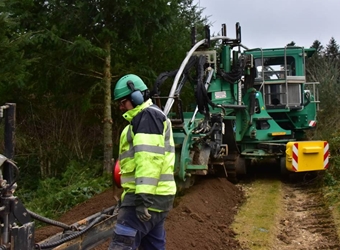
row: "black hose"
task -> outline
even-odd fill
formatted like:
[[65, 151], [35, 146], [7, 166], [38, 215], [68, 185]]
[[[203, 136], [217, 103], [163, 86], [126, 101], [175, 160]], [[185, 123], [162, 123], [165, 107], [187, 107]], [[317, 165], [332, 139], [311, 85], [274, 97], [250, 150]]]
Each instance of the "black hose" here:
[[221, 69], [219, 69], [217, 73], [226, 81], [230, 83], [235, 83], [235, 82], [240, 80], [242, 76], [242, 68], [240, 62], [241, 61], [238, 61], [234, 68], [229, 72], [228, 73]]
[[35, 244], [35, 248], [38, 249], [44, 249], [53, 248], [58, 246], [66, 242], [74, 239], [85, 233], [97, 223], [104, 218], [106, 218], [106, 214], [102, 214], [94, 220], [84, 229], [83, 230], [70, 235], [64, 238], [52, 243], [41, 244]]
[[191, 56], [188, 62], [184, 68], [183, 72], [183, 76], [182, 79], [178, 85], [178, 86], [175, 92], [175, 95], [179, 95], [182, 89], [182, 88], [189, 77], [189, 82], [191, 79], [189, 74], [189, 70], [194, 67], [197, 63], [198, 58], [196, 57], [198, 56]]
[[37, 214], [31, 211], [26, 209], [27, 211], [33, 218], [49, 224], [60, 227], [64, 229], [73, 229], [73, 226], [68, 225], [61, 222], [50, 219]]
[[197, 71], [197, 83], [195, 91], [196, 101], [197, 103], [198, 111], [202, 114], [206, 116], [209, 114], [208, 98], [207, 93], [204, 82], [204, 65], [206, 62], [206, 57], [202, 56], [200, 56], [198, 60]]
[[176, 70], [164, 72], [160, 74], [159, 75], [156, 80], [154, 86], [154, 87], [150, 94], [152, 96], [157, 95], [159, 96], [161, 94], [160, 89], [161, 86], [167, 78], [172, 77], [173, 77], [177, 74], [178, 70], [177, 68]]
[[[178, 69], [171, 71], [167, 71], [160, 74], [159, 75], [156, 80], [154, 84], [153, 90], [151, 92], [151, 96], [158, 95], [158, 96], [161, 95], [160, 88], [161, 86], [164, 82], [166, 80], [170, 77], [174, 78], [177, 74], [179, 69]], [[179, 94], [180, 91], [186, 81], [186, 80], [188, 77], [188, 73], [191, 68], [196, 64], [197, 60], [197, 56], [191, 56], [187, 64], [185, 66], [183, 70], [183, 77], [180, 84], [176, 91], [176, 94]]]
[[206, 61], [206, 57], [202, 56], [200, 56], [197, 67], [197, 85], [195, 93], [198, 110], [200, 113], [205, 115], [208, 120], [209, 118], [209, 105], [214, 108], [222, 108], [221, 106], [216, 104], [212, 102], [208, 95], [208, 92], [205, 85], [204, 79], [205, 71], [204, 73], [204, 68]]
[[13, 161], [9, 159], [5, 160], [12, 165], [14, 168], [16, 172], [16, 173], [13, 180], [7, 187], [8, 190], [10, 190], [14, 184], [15, 184], [20, 172], [19, 169]]
[[214, 131], [218, 125], [217, 123], [214, 123], [212, 127], [209, 132], [205, 134], [205, 137], [207, 137], [211, 135], [213, 133], [211, 132], [215, 132]]

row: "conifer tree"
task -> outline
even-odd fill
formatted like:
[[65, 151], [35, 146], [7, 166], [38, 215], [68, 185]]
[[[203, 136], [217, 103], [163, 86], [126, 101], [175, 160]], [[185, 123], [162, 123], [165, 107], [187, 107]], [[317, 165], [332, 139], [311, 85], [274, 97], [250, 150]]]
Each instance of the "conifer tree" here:
[[315, 40], [312, 45], [312, 46], [310, 47], [315, 49], [317, 54], [319, 55], [323, 52], [324, 48], [324, 47], [319, 40]]
[[13, 95], [10, 94], [10, 86], [15, 89], [23, 85], [28, 74], [26, 67], [30, 62], [24, 59], [24, 52], [22, 48], [22, 40], [23, 38], [19, 35], [12, 31], [16, 24], [16, 20], [10, 17], [8, 12], [5, 7], [5, 3], [2, 1], [0, 1], [0, 56], [0, 99], [6, 102], [10, 102]]
[[[36, 59], [29, 69], [31, 78], [27, 80], [26, 87], [20, 96], [24, 97], [21, 101], [28, 103], [35, 108], [39, 106], [44, 113], [43, 117], [50, 116], [56, 108], [55, 122], [58, 126], [39, 125], [45, 129], [55, 127], [59, 131], [65, 132], [57, 128], [65, 126], [61, 123], [60, 112], [64, 114], [75, 108], [75, 112], [78, 116], [80, 111], [92, 111], [92, 117], [99, 117], [104, 127], [102, 132], [104, 152], [104, 169], [109, 170], [112, 165], [112, 146], [117, 142], [122, 124], [120, 113], [112, 102], [111, 92], [116, 81], [124, 74], [133, 73], [140, 75], [150, 87], [158, 73], [178, 65], [180, 61], [173, 56], [176, 55], [182, 59], [185, 51], [189, 49], [190, 37], [188, 23], [200, 20], [200, 14], [202, 10], [196, 12], [192, 1], [174, 0], [169, 1], [159, 0], [127, 2], [123, 0], [53, 0], [49, 1], [31, 0], [5, 0], [12, 18], [18, 19], [18, 24], [14, 30], [18, 35], [31, 34], [25, 41], [25, 59]], [[58, 142], [50, 142], [43, 146], [43, 152], [50, 151], [46, 157], [65, 154], [70, 158], [70, 154], [74, 150], [56, 149], [57, 145], [63, 145]], [[40, 129], [38, 137], [46, 141], [53, 133], [47, 130], [45, 134]], [[64, 135], [65, 140], [73, 149], [80, 146], [72, 145], [72, 140], [67, 140], [70, 136]], [[77, 155], [84, 159], [84, 153], [77, 150]], [[48, 109], [43, 110], [42, 103], [48, 103]], [[82, 148], [87, 143], [78, 143]], [[58, 168], [63, 164], [56, 164]], [[187, 39], [186, 45], [182, 42]]]
[[339, 46], [334, 38], [335, 37], [332, 37], [327, 45], [326, 44], [325, 55], [326, 57], [332, 60], [338, 59], [339, 57]]

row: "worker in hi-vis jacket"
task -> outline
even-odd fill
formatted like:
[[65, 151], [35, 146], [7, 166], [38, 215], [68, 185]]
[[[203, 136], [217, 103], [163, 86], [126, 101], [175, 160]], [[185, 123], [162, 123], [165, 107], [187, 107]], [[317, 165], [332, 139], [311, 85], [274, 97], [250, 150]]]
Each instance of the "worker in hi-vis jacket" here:
[[140, 250], [160, 250], [165, 249], [165, 234], [164, 223], [169, 211], [173, 207], [173, 203], [176, 191], [176, 184], [174, 178], [175, 148], [172, 132], [171, 122], [159, 107], [155, 105], [149, 97], [149, 90], [141, 78], [133, 74], [129, 74], [122, 77], [117, 83], [114, 90], [114, 100], [119, 102], [119, 109], [124, 112], [123, 116], [129, 123], [122, 132], [120, 138], [119, 153], [120, 179], [123, 192], [121, 196], [120, 205], [118, 212], [117, 222], [114, 228], [112, 239], [109, 246], [109, 250], [134, 250], [138, 248]]

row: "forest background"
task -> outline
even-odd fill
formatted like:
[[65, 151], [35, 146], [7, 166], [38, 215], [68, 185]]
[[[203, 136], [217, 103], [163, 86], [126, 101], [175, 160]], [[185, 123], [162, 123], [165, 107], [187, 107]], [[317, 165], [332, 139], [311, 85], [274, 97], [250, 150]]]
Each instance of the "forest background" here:
[[[52, 218], [56, 218], [75, 205], [108, 188], [112, 185], [110, 170], [117, 155], [119, 135], [125, 123], [116, 103], [112, 102], [112, 90], [116, 81], [125, 74], [132, 73], [139, 75], [151, 89], [157, 77], [160, 73], [178, 68], [187, 52], [191, 47], [191, 27], [196, 26], [199, 34], [204, 35], [203, 27], [209, 24], [209, 17], [202, 16], [203, 9], [193, 4], [192, 0], [165, 0], [137, 1], [115, 0], [0, 0], [0, 95], [1, 105], [8, 103], [16, 103], [15, 160], [20, 169], [17, 194], [27, 208], [39, 214]], [[310, 43], [317, 51], [307, 64], [307, 81], [320, 82], [319, 89], [320, 108], [317, 128], [310, 136], [314, 139], [329, 140], [331, 148], [331, 167], [322, 180], [330, 201], [334, 203], [338, 202], [337, 194], [340, 187], [340, 170], [339, 157], [340, 137], [339, 128], [340, 116], [339, 107], [340, 65], [339, 46], [332, 36], [328, 44], [323, 45], [317, 40]], [[189, 89], [184, 88], [183, 96], [193, 95]], [[3, 126], [1, 126], [0, 137], [3, 142]], [[170, 88], [171, 84], [163, 90], [166, 95]], [[287, 37], [287, 44], [296, 44], [292, 41]]]

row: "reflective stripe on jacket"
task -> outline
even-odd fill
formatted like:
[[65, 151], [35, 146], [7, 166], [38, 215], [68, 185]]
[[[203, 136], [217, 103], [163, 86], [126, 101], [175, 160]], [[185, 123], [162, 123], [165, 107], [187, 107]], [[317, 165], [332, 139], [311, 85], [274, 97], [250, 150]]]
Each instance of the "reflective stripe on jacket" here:
[[174, 178], [175, 149], [170, 121], [162, 111], [149, 100], [131, 110], [127, 111], [123, 116], [130, 124], [126, 126], [121, 135], [120, 142], [120, 146], [119, 159], [121, 171], [121, 183], [124, 190], [122, 197], [122, 206], [134, 206], [143, 205], [154, 211], [167, 211], [171, 209], [176, 191], [176, 184]]

